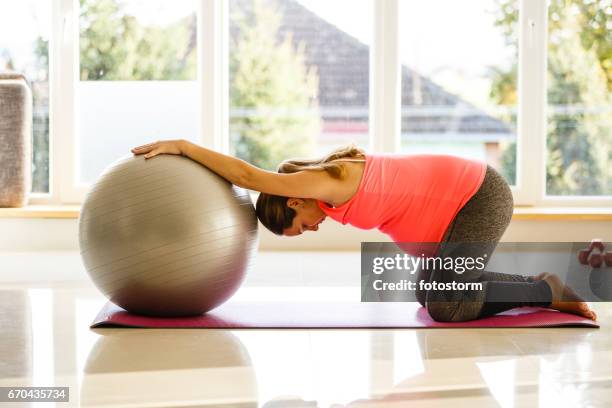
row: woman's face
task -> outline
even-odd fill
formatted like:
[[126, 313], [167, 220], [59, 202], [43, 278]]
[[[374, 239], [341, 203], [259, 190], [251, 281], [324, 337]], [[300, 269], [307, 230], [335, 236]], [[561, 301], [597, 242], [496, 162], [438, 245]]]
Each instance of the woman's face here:
[[321, 210], [314, 199], [309, 199], [289, 198], [286, 205], [296, 211], [296, 216], [294, 217], [292, 226], [283, 230], [283, 235], [288, 236], [294, 236], [302, 234], [305, 231], [317, 231], [320, 223], [326, 218], [326, 214]]

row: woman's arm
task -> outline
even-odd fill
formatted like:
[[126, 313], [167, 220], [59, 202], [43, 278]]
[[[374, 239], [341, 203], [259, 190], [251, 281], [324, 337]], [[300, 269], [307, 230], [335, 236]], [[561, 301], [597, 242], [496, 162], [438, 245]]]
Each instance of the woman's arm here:
[[311, 198], [329, 200], [329, 193], [337, 188], [338, 181], [329, 176], [326, 171], [304, 171], [287, 174], [282, 174], [261, 169], [243, 160], [222, 154], [184, 140], [184, 155], [206, 166], [231, 182], [242, 187], [264, 193], [288, 197]]
[[326, 171], [301, 171], [296, 173], [282, 174], [264, 170], [250, 164], [243, 160], [216, 152], [185, 140], [171, 140], [167, 141], [161, 141], [131, 149], [135, 155], [145, 154], [146, 160], [159, 154], [178, 154], [183, 155], [203, 165], [232, 183], [241, 187], [266, 193], [288, 197], [311, 198], [332, 201], [332, 194], [338, 189], [340, 181], [332, 178]]
[[249, 164], [246, 177], [247, 188], [269, 194], [287, 197], [304, 198], [310, 198], [317, 199], [328, 202], [334, 202], [334, 196], [341, 188], [341, 181], [331, 177], [326, 171], [320, 170], [308, 170], [284, 174], [263, 170]]
[[160, 154], [172, 154], [185, 156], [203, 165], [234, 184], [244, 187], [246, 168], [249, 164], [239, 159], [216, 152], [212, 150], [201, 147], [186, 140], [169, 140], [165, 141], [159, 141], [134, 148], [131, 152], [137, 155], [144, 154], [144, 158], [147, 159], [154, 157]]
[[246, 177], [247, 167], [251, 165], [243, 160], [202, 147], [188, 141], [182, 140], [182, 153], [189, 158], [203, 165], [232, 183], [239, 186], [246, 188]]

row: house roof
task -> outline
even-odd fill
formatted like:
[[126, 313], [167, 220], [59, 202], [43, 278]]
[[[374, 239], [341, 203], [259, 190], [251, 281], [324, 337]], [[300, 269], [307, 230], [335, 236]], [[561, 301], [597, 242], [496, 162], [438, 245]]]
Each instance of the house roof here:
[[[303, 42], [306, 65], [316, 66], [319, 78], [319, 102], [324, 122], [330, 123], [343, 123], [367, 122], [369, 101], [369, 46], [348, 34], [294, 0], [274, 0], [283, 14], [277, 37], [280, 42], [290, 35], [295, 46]], [[467, 138], [488, 139], [514, 138], [513, 130], [508, 124], [495, 118], [456, 95], [449, 92], [431, 80], [406, 66], [401, 66], [402, 110], [408, 112], [402, 115], [402, 133], [431, 134], [460, 133]], [[231, 0], [230, 7], [234, 10], [239, 7], [247, 16], [252, 9], [252, 0]], [[230, 36], [234, 39], [238, 38], [240, 31], [238, 25], [230, 23]]]

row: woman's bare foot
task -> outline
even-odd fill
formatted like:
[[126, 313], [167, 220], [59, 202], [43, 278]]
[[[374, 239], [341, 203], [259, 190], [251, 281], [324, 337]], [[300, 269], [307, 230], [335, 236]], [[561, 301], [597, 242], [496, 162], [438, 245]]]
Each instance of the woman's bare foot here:
[[547, 282], [551, 289], [552, 295], [552, 301], [550, 308], [563, 312], [579, 315], [595, 321], [597, 317], [594, 311], [589, 308], [588, 304], [569, 287], [556, 275], [549, 273], [542, 273], [533, 278], [536, 281], [543, 280]]
[[539, 281], [543, 279], [545, 277], [549, 275], [550, 275], [550, 273], [544, 272], [541, 273], [533, 277], [534, 282], [535, 281]]

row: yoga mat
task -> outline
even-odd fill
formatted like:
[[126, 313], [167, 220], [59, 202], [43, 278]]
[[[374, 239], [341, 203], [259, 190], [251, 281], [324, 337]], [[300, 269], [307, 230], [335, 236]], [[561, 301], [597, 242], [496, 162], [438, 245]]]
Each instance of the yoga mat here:
[[131, 314], [110, 302], [106, 303], [92, 323], [91, 328], [123, 326], [128, 327], [165, 328], [451, 328], [455, 327], [478, 328], [541, 327], [556, 327], [573, 326], [599, 328], [597, 323], [585, 318], [544, 308], [516, 308], [495, 316], [461, 323], [443, 323], [432, 320], [425, 308], [416, 303], [390, 303], [332, 302], [326, 301], [322, 302], [230, 301], [201, 316], [174, 318], [159, 318]]

